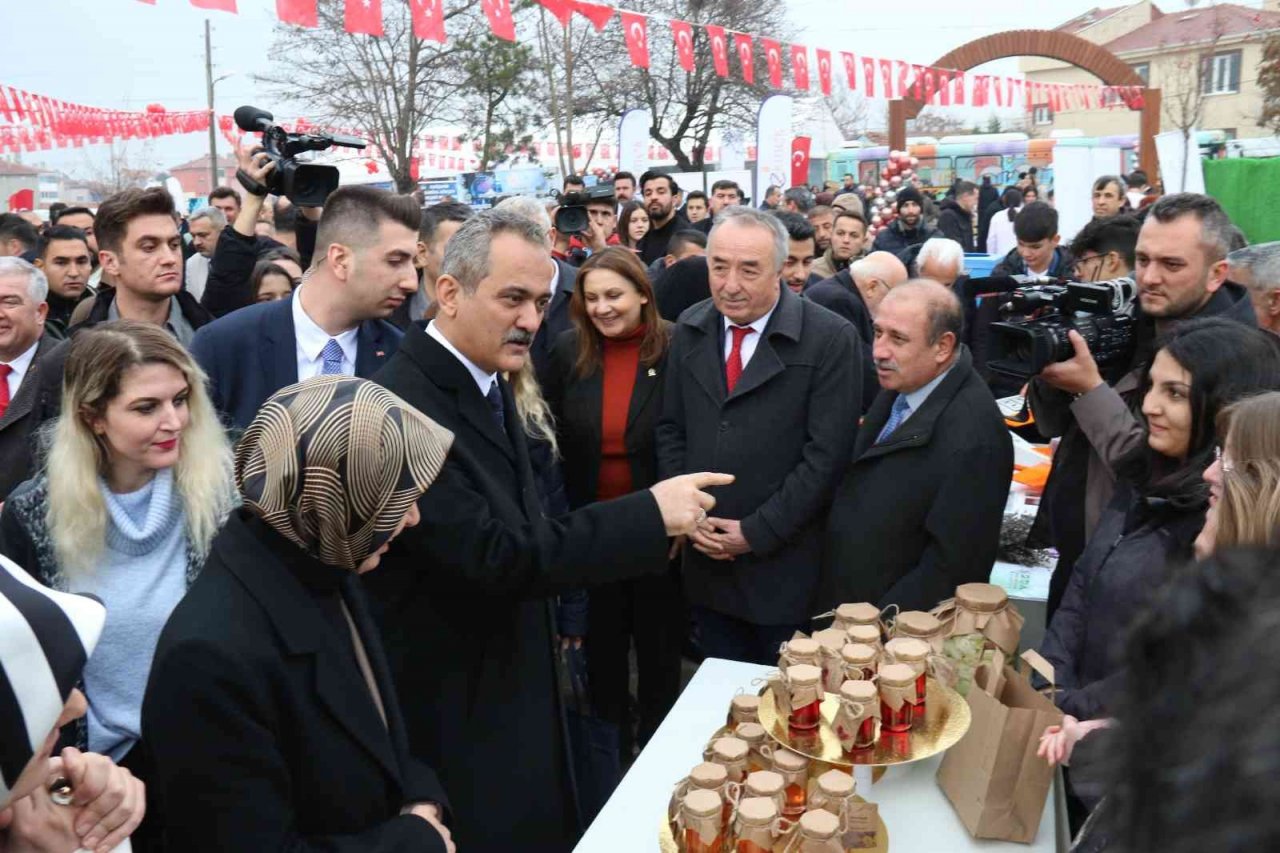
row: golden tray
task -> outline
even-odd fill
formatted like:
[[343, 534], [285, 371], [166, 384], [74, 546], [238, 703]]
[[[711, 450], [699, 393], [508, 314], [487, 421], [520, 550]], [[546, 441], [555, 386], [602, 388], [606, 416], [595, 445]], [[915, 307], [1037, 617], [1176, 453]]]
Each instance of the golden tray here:
[[780, 719], [771, 687], [766, 687], [760, 694], [759, 721], [771, 738], [790, 749], [807, 757], [841, 767], [850, 767], [854, 765], [885, 766], [915, 762], [940, 754], [959, 741], [971, 725], [971, 712], [966, 700], [955, 691], [943, 685], [930, 676], [927, 680], [926, 715], [924, 726], [917, 722], [909, 732], [895, 733], [879, 730], [874, 747], [850, 753], [844, 751], [832, 724], [839, 706], [838, 694], [826, 693], [822, 702], [819, 728], [814, 733], [804, 734], [789, 729], [785, 719]]
[[[661, 821], [659, 836], [660, 848], [661, 853], [679, 853], [679, 848], [676, 842], [674, 824], [670, 818]], [[862, 853], [888, 853], [889, 847], [889, 838], [887, 828], [877, 810], [877, 829], [876, 844], [870, 847], [860, 848], [852, 848]], [[788, 835], [780, 839], [773, 847], [774, 853], [784, 853], [792, 836]], [[865, 802], [861, 796], [855, 794], [853, 799], [858, 802]], [[819, 775], [831, 768], [821, 765]], [[725, 850], [732, 850], [727, 841]], [[809, 775], [814, 778], [813, 767]]]

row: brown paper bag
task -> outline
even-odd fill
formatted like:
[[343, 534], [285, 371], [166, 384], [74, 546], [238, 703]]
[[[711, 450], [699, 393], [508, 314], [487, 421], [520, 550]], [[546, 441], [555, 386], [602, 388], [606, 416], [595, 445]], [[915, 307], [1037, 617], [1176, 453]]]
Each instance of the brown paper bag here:
[[[1053, 769], [1036, 754], [1040, 737], [1047, 726], [1061, 724], [1062, 715], [1049, 699], [1033, 689], [1026, 674], [1005, 665], [999, 679], [985, 666], [975, 671], [974, 684], [966, 698], [972, 713], [971, 727], [961, 740], [945, 754], [937, 776], [940, 787], [951, 802], [963, 824], [973, 837], [1031, 843], [1035, 838], [1053, 778]], [[1052, 682], [1052, 671], [1041, 666], [1043, 659], [1033, 652], [1023, 656], [1024, 660]]]

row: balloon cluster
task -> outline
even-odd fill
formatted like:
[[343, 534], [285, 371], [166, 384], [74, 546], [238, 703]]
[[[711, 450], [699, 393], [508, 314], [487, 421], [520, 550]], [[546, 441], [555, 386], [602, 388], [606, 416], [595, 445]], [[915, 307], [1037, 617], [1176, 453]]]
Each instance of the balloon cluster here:
[[868, 207], [868, 235], [873, 238], [880, 230], [889, 226], [897, 218], [896, 205], [897, 192], [905, 185], [909, 185], [915, 176], [915, 169], [918, 165], [918, 158], [911, 156], [906, 151], [891, 151], [877, 183], [859, 185]]
[[614, 171], [611, 167], [597, 166], [590, 171], [597, 179], [599, 183], [606, 183], [613, 181]]

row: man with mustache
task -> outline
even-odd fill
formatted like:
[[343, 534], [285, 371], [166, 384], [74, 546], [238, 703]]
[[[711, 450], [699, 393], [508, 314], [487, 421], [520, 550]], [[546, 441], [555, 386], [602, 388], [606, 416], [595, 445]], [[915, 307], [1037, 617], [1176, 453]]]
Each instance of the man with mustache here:
[[493, 209], [469, 219], [448, 243], [435, 289], [439, 310], [424, 331], [410, 330], [394, 358], [373, 378], [454, 434], [454, 442], [437, 479], [418, 502], [422, 523], [399, 538], [366, 582], [374, 595], [414, 754], [433, 764], [450, 796], [452, 832], [460, 849], [477, 853], [568, 850], [572, 845], [572, 803], [553, 657], [554, 626], [547, 599], [560, 590], [667, 571], [668, 535], [687, 534], [715, 503], [700, 487], [732, 482], [726, 475], [690, 475], [548, 520], [540, 505], [526, 435], [508, 379], [524, 369], [550, 297], [546, 226], [510, 209]]
[[647, 266], [666, 255], [669, 241], [677, 231], [690, 227], [689, 220], [677, 209], [676, 198], [679, 188], [672, 176], [651, 170], [641, 176], [640, 185], [644, 206], [650, 220], [650, 229], [640, 241], [638, 247], [641, 259]]
[[974, 369], [968, 348], [960, 342], [964, 311], [952, 290], [930, 280], [918, 279], [894, 287], [881, 302], [875, 315], [873, 355], [881, 391], [864, 419], [849, 467], [836, 493], [827, 520], [819, 610], [831, 609], [843, 602], [869, 601], [883, 607], [893, 604], [904, 610], [925, 610], [952, 594], [957, 584], [986, 581], [995, 557], [1013, 465], [1012, 442], [987, 385]]

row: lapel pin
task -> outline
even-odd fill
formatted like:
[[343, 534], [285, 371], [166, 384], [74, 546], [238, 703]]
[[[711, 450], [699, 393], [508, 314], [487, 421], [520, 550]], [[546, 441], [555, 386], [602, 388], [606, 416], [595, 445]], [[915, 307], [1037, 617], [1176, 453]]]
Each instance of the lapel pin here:
[[650, 377], [654, 377], [658, 374], [655, 368], [649, 368], [647, 375]]

